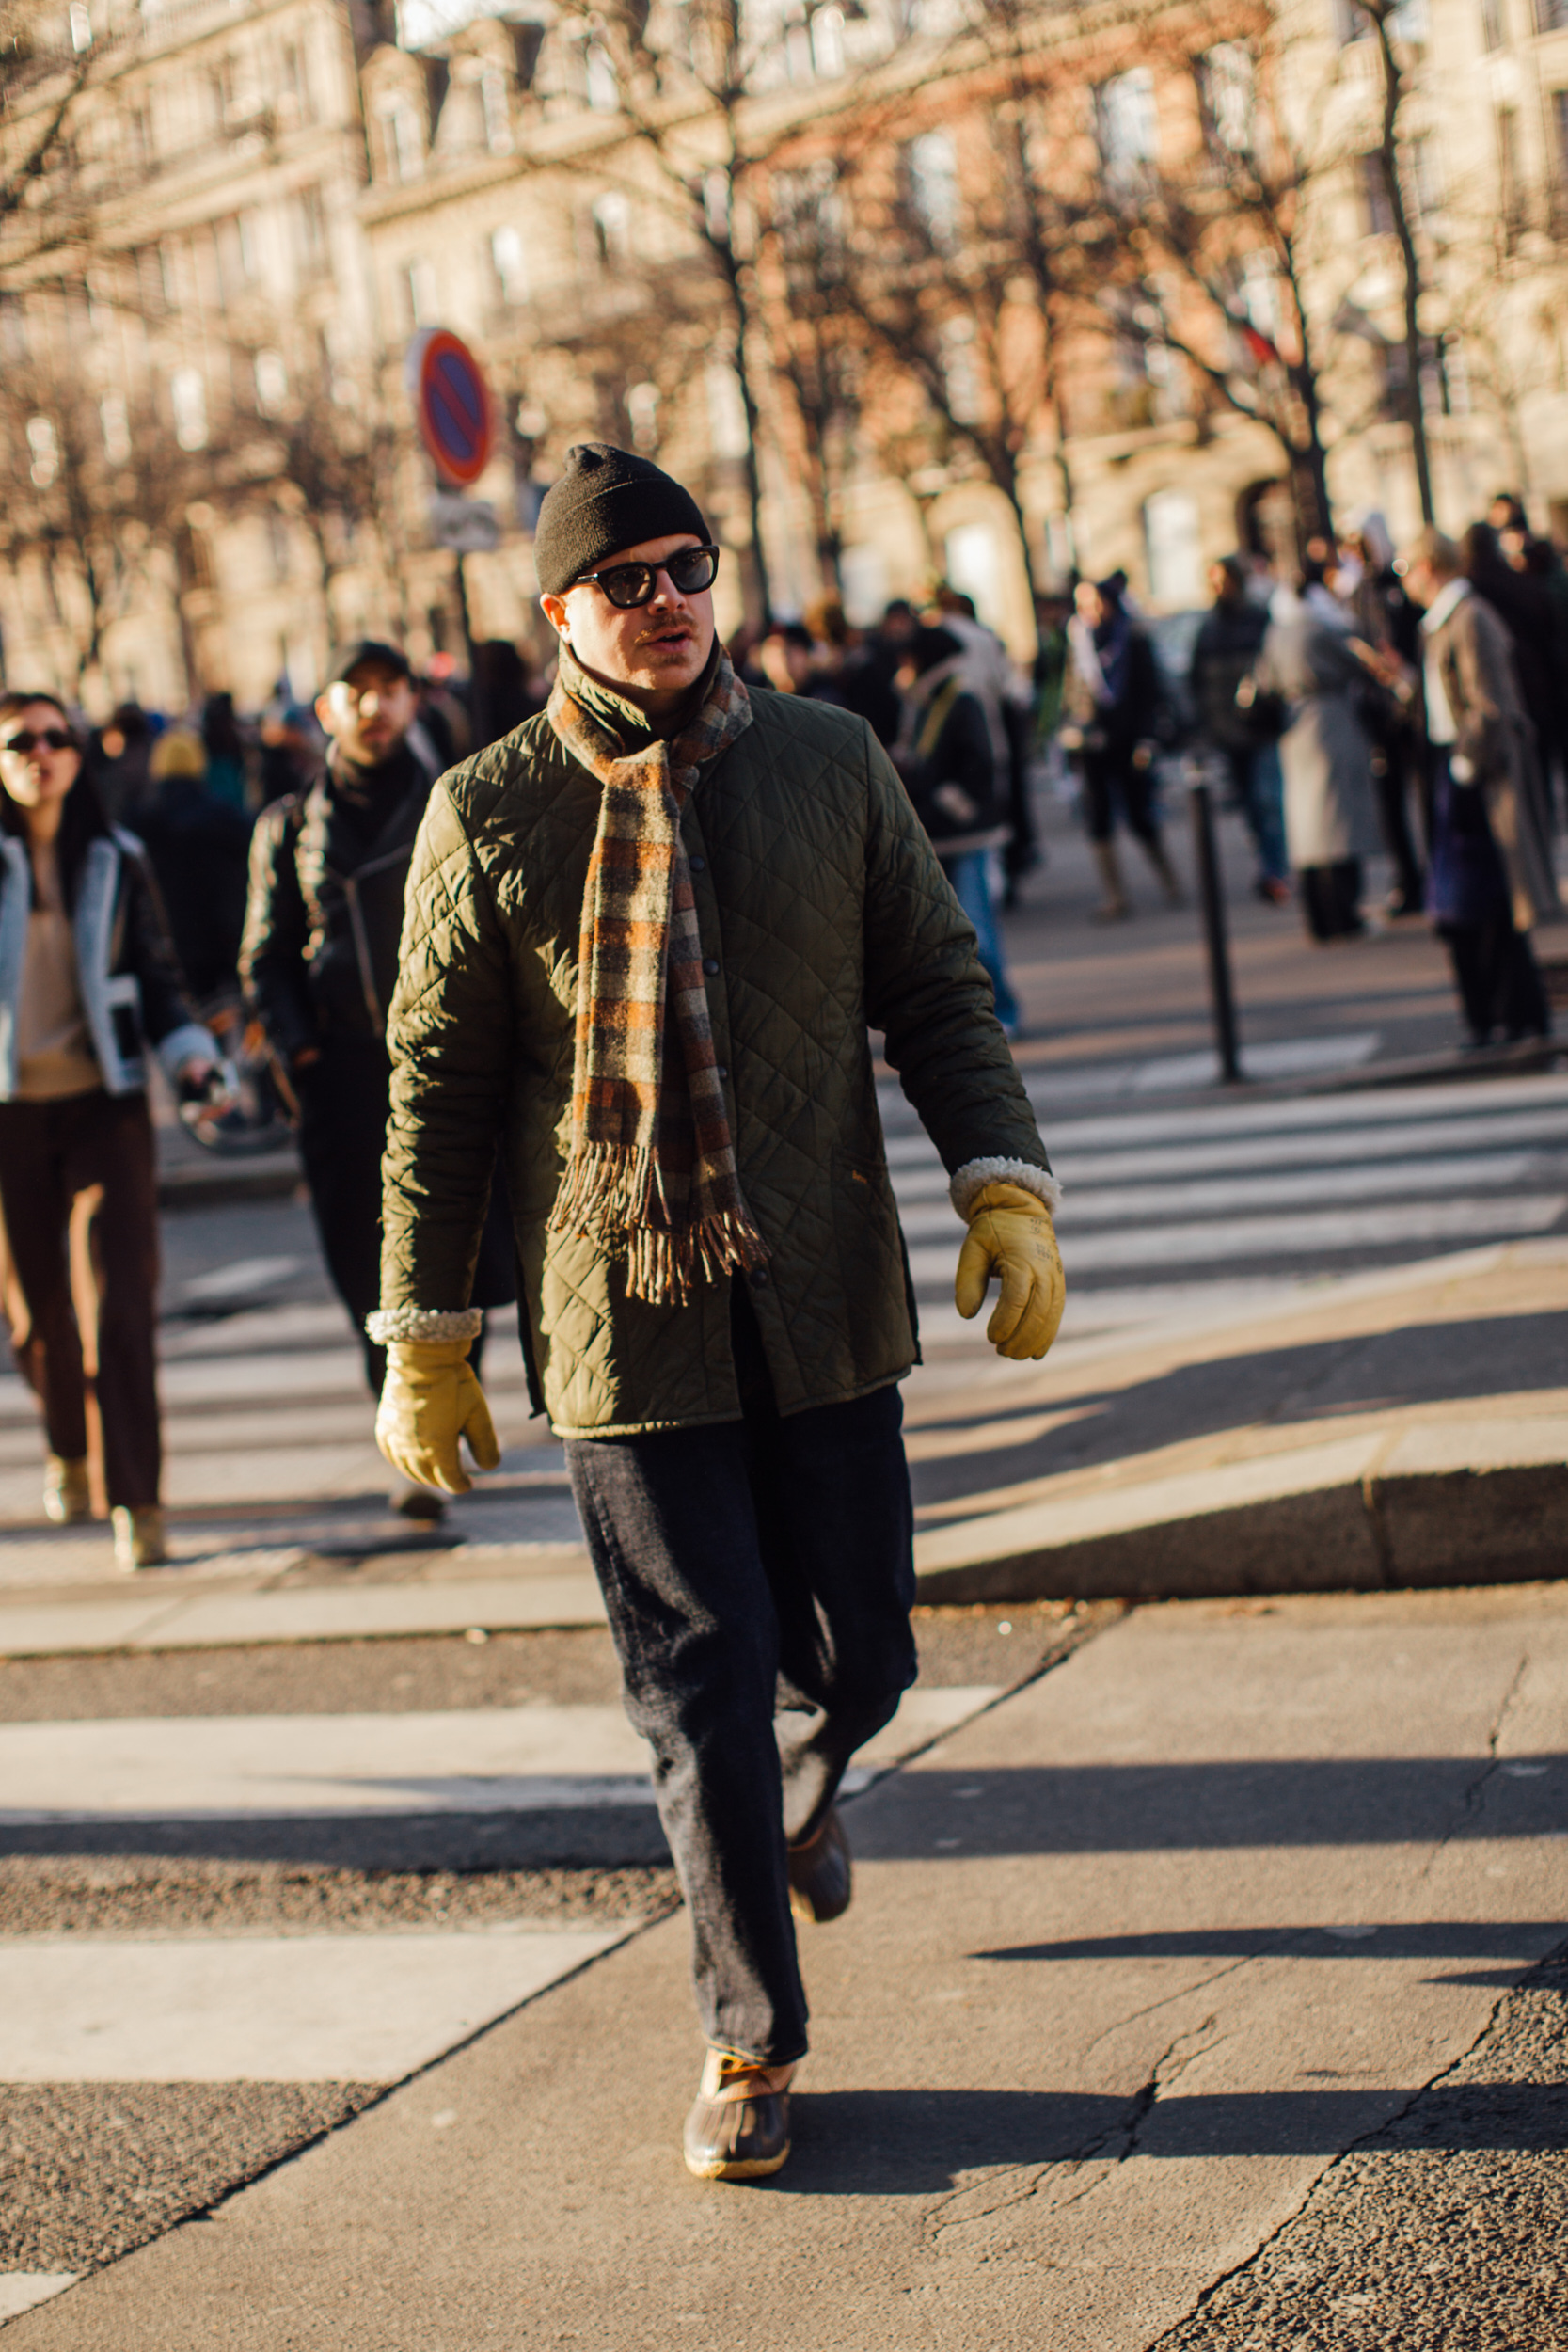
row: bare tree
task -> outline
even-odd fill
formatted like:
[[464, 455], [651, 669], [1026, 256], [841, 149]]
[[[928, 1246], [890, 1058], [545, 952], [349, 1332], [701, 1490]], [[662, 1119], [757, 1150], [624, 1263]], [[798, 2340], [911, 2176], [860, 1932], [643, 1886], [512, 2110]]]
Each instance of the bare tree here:
[[108, 15], [80, 0], [0, 0], [0, 294], [14, 294], [36, 281], [42, 266], [59, 270], [71, 251], [90, 243], [101, 210], [123, 191], [124, 172], [89, 174], [79, 167], [78, 131], [92, 96], [134, 51], [141, 30], [139, 12], [130, 0], [109, 0]]
[[1424, 406], [1425, 354], [1419, 318], [1423, 287], [1421, 264], [1412, 215], [1419, 194], [1410, 186], [1410, 160], [1405, 151], [1402, 122], [1409, 84], [1401, 0], [1359, 0], [1360, 12], [1376, 42], [1380, 72], [1381, 104], [1376, 154], [1391, 227], [1401, 253], [1405, 358], [1403, 393], [1423, 522], [1430, 525], [1436, 520]]
[[[745, 425], [742, 465], [750, 532], [754, 599], [765, 621], [772, 609], [772, 569], [765, 538], [761, 454], [767, 390], [773, 362], [758, 266], [765, 214], [767, 168], [792, 129], [787, 117], [756, 102], [770, 84], [789, 78], [791, 41], [811, 39], [805, 24], [793, 28], [736, 0], [690, 0], [689, 6], [651, 12], [643, 0], [621, 0], [610, 8], [569, 0], [556, 20], [554, 40], [580, 43], [588, 69], [613, 77], [614, 103], [627, 138], [619, 184], [633, 204], [656, 200], [678, 222], [692, 252], [701, 257], [721, 294], [724, 329]], [[614, 181], [616, 160], [602, 148], [584, 154], [577, 168], [592, 174], [601, 188]], [[636, 169], [638, 157], [652, 165], [652, 173]]]
[[1205, 405], [1227, 410], [1267, 427], [1282, 449], [1294, 486], [1301, 536], [1331, 532], [1322, 378], [1334, 334], [1322, 330], [1313, 299], [1322, 232], [1318, 201], [1345, 161], [1326, 124], [1328, 84], [1289, 107], [1281, 98], [1285, 61], [1273, 36], [1243, 33], [1197, 56], [1180, 44], [1157, 60], [1173, 81], [1185, 74], [1195, 93], [1196, 133], [1182, 152], [1143, 136], [1117, 82], [1097, 92], [1106, 287], [1103, 312], [1115, 339], [1142, 352], [1174, 356], [1188, 369]]
[[29, 349], [0, 371], [0, 549], [20, 587], [31, 569], [43, 593], [42, 621], [64, 628], [71, 650], [74, 687], [103, 665], [106, 634], [138, 596], [175, 584], [175, 613], [192, 676], [194, 650], [179, 591], [181, 580], [191, 585], [198, 560], [186, 511], [205, 484], [217, 453], [183, 451], [157, 383], [150, 377], [130, 394], [94, 386], [81, 366], [79, 342], [71, 333], [74, 307], [64, 297], [50, 308], [34, 307]]

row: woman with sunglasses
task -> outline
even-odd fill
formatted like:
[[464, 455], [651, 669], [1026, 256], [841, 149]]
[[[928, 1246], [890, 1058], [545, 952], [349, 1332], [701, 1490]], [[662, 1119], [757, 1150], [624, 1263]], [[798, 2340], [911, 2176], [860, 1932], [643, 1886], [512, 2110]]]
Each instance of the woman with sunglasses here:
[[57, 1525], [88, 1518], [87, 1394], [95, 1404], [118, 1566], [135, 1570], [167, 1559], [160, 1500], [161, 1448], [155, 1356], [158, 1254], [153, 1140], [145, 1090], [144, 1045], [155, 1048], [171, 1082], [189, 1099], [208, 1092], [218, 1073], [217, 1048], [192, 1016], [142, 844], [109, 822], [83, 764], [81, 747], [61, 703], [46, 692], [0, 695], [0, 1207], [6, 1244], [6, 1311], [17, 1363], [42, 1403], [48, 1448], [43, 1509]]

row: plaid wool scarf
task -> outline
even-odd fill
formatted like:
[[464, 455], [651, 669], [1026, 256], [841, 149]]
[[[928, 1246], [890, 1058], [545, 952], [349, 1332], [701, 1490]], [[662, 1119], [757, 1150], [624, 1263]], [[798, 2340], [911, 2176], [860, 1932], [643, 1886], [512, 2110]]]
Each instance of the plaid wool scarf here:
[[741, 1192], [712, 1038], [693, 889], [680, 834], [681, 813], [702, 768], [730, 745], [752, 721], [751, 700], [721, 650], [701, 709], [673, 741], [656, 739], [629, 755], [582, 699], [583, 675], [564, 647], [546, 714], [562, 745], [603, 787], [598, 824], [588, 869], [581, 916], [570, 1154], [548, 1228], [626, 1245], [627, 1293], [654, 1303], [688, 1304], [697, 1281], [760, 1265], [768, 1254]]

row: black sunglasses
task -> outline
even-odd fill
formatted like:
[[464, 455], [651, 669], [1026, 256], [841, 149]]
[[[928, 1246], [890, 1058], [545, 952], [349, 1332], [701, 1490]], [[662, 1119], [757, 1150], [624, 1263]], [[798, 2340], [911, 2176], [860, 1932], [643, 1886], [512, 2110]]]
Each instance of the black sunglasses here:
[[25, 756], [40, 745], [55, 752], [73, 747], [74, 738], [65, 728], [54, 727], [38, 732], [24, 730], [0, 742], [0, 751], [13, 752]]
[[616, 609], [628, 610], [648, 604], [656, 593], [660, 571], [667, 574], [678, 593], [694, 594], [709, 588], [717, 573], [720, 551], [716, 546], [706, 545], [680, 549], [657, 565], [641, 563], [611, 566], [605, 571], [580, 575], [580, 581], [595, 584]]

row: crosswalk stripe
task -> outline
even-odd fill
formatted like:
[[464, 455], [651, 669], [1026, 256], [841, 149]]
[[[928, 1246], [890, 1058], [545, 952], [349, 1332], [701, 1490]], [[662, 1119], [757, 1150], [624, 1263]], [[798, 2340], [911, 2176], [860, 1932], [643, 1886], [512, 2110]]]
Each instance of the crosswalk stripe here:
[[509, 1923], [478, 1930], [279, 1936], [165, 1936], [145, 1940], [71, 1935], [0, 1938], [0, 2083], [393, 2081], [408, 2074], [624, 1939], [629, 1930], [532, 1929]]
[[1212, 1136], [1300, 1131], [1308, 1134], [1338, 1128], [1372, 1127], [1407, 1120], [1418, 1106], [1425, 1114], [1454, 1116], [1568, 1104], [1568, 1078], [1544, 1075], [1513, 1081], [1497, 1080], [1371, 1093], [1359, 1092], [1257, 1103], [1243, 1098], [1181, 1111], [1118, 1114], [1069, 1120], [1044, 1119], [1043, 1131], [1051, 1152], [1099, 1144], [1113, 1146], [1191, 1141], [1197, 1132]]
[[[1195, 1224], [1140, 1225], [1134, 1229], [1062, 1239], [1069, 1284], [1076, 1271], [1095, 1271], [1265, 1257], [1310, 1258], [1360, 1248], [1544, 1232], [1568, 1210], [1568, 1195], [1515, 1196], [1502, 1200], [1467, 1198], [1428, 1204], [1274, 1217], [1234, 1218]], [[954, 1254], [951, 1246], [911, 1249], [911, 1271], [916, 1283], [946, 1283], [952, 1279]]]
[[[1568, 1106], [1560, 1110], [1502, 1116], [1494, 1120], [1418, 1120], [1396, 1130], [1339, 1131], [1308, 1138], [1296, 1135], [1164, 1146], [1156, 1151], [1052, 1152], [1053, 1168], [1068, 1190], [1144, 1172], [1151, 1180], [1272, 1168], [1385, 1160], [1417, 1153], [1464, 1152], [1480, 1144], [1497, 1152], [1523, 1144], [1568, 1140]], [[918, 1203], [947, 1196], [949, 1181], [945, 1169], [936, 1163], [896, 1172], [894, 1186], [900, 1202]]]
[[[1056, 1223], [1065, 1242], [1086, 1224], [1101, 1225], [1132, 1218], [1174, 1221], [1180, 1214], [1222, 1214], [1255, 1203], [1259, 1207], [1451, 1191], [1457, 1184], [1500, 1189], [1530, 1182], [1560, 1183], [1568, 1179], [1568, 1158], [1541, 1154], [1475, 1155], [1440, 1160], [1409, 1161], [1347, 1169], [1307, 1169], [1289, 1175], [1207, 1180], [1165, 1184], [1104, 1185], [1094, 1191], [1068, 1192]], [[951, 1231], [955, 1221], [950, 1208], [944, 1213], [918, 1212], [904, 1220], [907, 1238], [915, 1241]]]
[[[376, 1714], [215, 1716], [29, 1723], [0, 1724], [0, 1823], [11, 1826], [131, 1820], [192, 1821], [535, 1811], [652, 1804], [646, 1748], [618, 1706], [534, 1705], [525, 1707]], [[979, 1709], [996, 1695], [993, 1686], [919, 1685], [906, 1694], [892, 1723], [858, 1754], [859, 1785]]]

